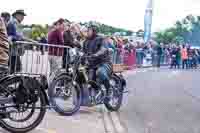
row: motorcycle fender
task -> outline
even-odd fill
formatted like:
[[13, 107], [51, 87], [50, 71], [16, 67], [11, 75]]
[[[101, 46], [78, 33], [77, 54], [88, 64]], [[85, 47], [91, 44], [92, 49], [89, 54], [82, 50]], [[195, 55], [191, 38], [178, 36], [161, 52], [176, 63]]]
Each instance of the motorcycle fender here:
[[114, 74], [114, 77], [115, 75], [118, 79], [119, 77], [119, 81], [120, 80], [123, 87], [123, 88], [127, 88], [126, 87], [127, 84], [125, 79], [123, 75], [121, 73], [120, 75]]

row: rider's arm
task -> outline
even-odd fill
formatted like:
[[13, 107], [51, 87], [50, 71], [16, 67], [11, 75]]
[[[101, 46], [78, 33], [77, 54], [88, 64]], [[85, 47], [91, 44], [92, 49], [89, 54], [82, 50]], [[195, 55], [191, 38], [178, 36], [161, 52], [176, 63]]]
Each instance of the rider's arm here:
[[100, 57], [106, 55], [104, 54], [109, 54], [109, 48], [105, 40], [103, 40], [100, 46], [100, 50], [93, 55], [96, 57]]

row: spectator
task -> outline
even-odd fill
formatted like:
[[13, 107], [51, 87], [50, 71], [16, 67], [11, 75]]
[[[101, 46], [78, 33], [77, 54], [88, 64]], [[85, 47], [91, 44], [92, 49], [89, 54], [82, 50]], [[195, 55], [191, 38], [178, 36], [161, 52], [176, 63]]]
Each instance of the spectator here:
[[[75, 32], [75, 27], [73, 26], [74, 27], [70, 27], [70, 23], [68, 22], [66, 23], [65, 24], [65, 30], [63, 35], [64, 41], [64, 45], [67, 46], [71, 47], [72, 48], [76, 47], [80, 47], [80, 45], [76, 40], [76, 43], [73, 35], [73, 32]], [[64, 49], [63, 59], [63, 63], [62, 67], [65, 68], [66, 68], [66, 64], [70, 64], [66, 62], [70, 60], [69, 55], [69, 49]], [[68, 66], [67, 67], [68, 69]]]
[[[39, 44], [40, 43], [46, 44], [47, 43], [47, 39], [44, 33], [43, 32], [40, 36]], [[42, 54], [43, 56], [44, 54], [44, 52], [46, 48], [45, 46], [40, 46], [40, 50]]]
[[163, 53], [162, 45], [164, 44], [161, 44], [157, 46], [157, 66], [159, 69], [161, 61], [161, 57]]
[[7, 74], [8, 70], [8, 66], [9, 54], [8, 56], [9, 50], [9, 44], [8, 37], [6, 32], [6, 28], [3, 18], [0, 18], [0, 77], [3, 77], [4, 74]]
[[123, 56], [124, 52], [123, 47], [123, 43], [121, 39], [122, 38], [117, 38], [117, 57], [116, 61], [118, 61], [115, 63], [120, 64], [122, 64], [124, 61]]
[[113, 63], [116, 64], [117, 64], [117, 56], [118, 52], [117, 43], [117, 39], [115, 37], [111, 37], [111, 38], [113, 41], [113, 48], [114, 46], [113, 51], [114, 49], [113, 58]]
[[12, 15], [12, 17], [10, 21], [8, 23], [7, 29], [8, 35], [11, 41], [15, 42], [16, 41], [21, 41], [36, 42], [34, 41], [33, 40], [28, 38], [23, 35], [23, 26], [20, 24], [23, 22], [24, 18], [26, 15], [24, 11], [25, 10], [16, 10]]
[[78, 38], [75, 38], [79, 36], [74, 26], [70, 27], [70, 25], [71, 24], [67, 23], [65, 25], [65, 30], [63, 35], [64, 41], [64, 45], [67, 46], [74, 48], [75, 47], [79, 47], [80, 48], [81, 47], [78, 41], [75, 40]]
[[105, 42], [107, 43], [109, 50], [110, 48], [111, 54], [111, 58], [113, 59], [111, 59], [114, 64], [115, 60], [115, 53], [116, 49], [114, 44], [114, 40], [109, 37], [106, 37]]
[[152, 46], [152, 65], [155, 67], [157, 63], [157, 52], [155, 44], [152, 44], [151, 48]]
[[164, 52], [165, 58], [165, 62], [164, 60], [165, 64], [169, 64], [170, 63], [169, 58], [170, 60], [170, 53], [168, 47], [166, 45]]
[[193, 54], [192, 59], [192, 68], [193, 68], [197, 69], [198, 55], [197, 50], [195, 49], [192, 50], [192, 56]]
[[[24, 10], [15, 10], [17, 11], [13, 13], [12, 16], [11, 20], [8, 23], [7, 30], [10, 41], [12, 41], [12, 43], [16, 42], [14, 41], [20, 41], [25, 40], [29, 41], [29, 39], [26, 39], [23, 35], [22, 28], [21, 24], [24, 19], [24, 15], [25, 17], [26, 15], [24, 12]], [[24, 51], [23, 47], [21, 45], [20, 47], [15, 45], [13, 43], [11, 46], [10, 56], [10, 60], [12, 60], [9, 62], [11, 67], [11, 73], [16, 72], [14, 71], [19, 72], [21, 69], [21, 65], [20, 56], [23, 55]]]
[[175, 46], [174, 45], [171, 51], [171, 55], [170, 53], [171, 57], [171, 64], [170, 68], [172, 69], [174, 66], [176, 69], [177, 63], [177, 51]]
[[195, 50], [197, 51], [198, 59], [198, 64], [200, 64], [200, 49]]
[[[62, 62], [63, 48], [61, 48], [55, 47], [50, 45], [49, 50], [49, 55], [50, 71], [50, 75], [52, 79], [55, 75], [56, 75], [58, 70], [62, 67]], [[55, 27], [48, 33], [48, 42], [49, 44], [58, 45], [64, 45], [63, 33], [64, 31], [64, 19], [60, 19], [55, 23]]]
[[40, 41], [38, 42], [46, 44], [47, 43], [47, 39], [44, 33], [43, 32], [40, 36]]
[[177, 47], [176, 52], [176, 65], [178, 66], [178, 70], [180, 68], [181, 60], [181, 51], [180, 47]]
[[185, 46], [186, 45], [183, 45], [181, 51], [182, 67], [183, 70], [186, 66], [186, 69], [188, 69], [188, 62], [187, 64], [188, 56], [187, 50]]
[[192, 64], [193, 56], [193, 51], [189, 45], [187, 49], [188, 57], [188, 68], [192, 68]]
[[143, 63], [144, 52], [143, 49], [142, 44], [139, 42], [137, 42], [136, 56], [137, 60], [136, 60], [138, 67], [141, 67]]
[[7, 28], [8, 23], [10, 20], [10, 14], [8, 12], [5, 12], [1, 13], [1, 18], [3, 19], [6, 26]]

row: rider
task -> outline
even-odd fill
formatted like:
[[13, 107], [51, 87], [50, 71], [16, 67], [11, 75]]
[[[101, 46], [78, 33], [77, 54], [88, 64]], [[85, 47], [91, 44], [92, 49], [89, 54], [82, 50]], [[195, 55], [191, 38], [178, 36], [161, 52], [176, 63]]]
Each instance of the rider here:
[[107, 91], [108, 90], [110, 86], [109, 79], [111, 74], [112, 68], [111, 58], [110, 55], [108, 46], [104, 38], [97, 35], [98, 31], [97, 27], [93, 25], [92, 24], [89, 28], [88, 26], [87, 37], [83, 44], [83, 51], [86, 55], [90, 57], [89, 60], [89, 67], [92, 68], [94, 67], [97, 68], [96, 71], [96, 75], [97, 79], [99, 79], [101, 84], [102, 83], [105, 87]]

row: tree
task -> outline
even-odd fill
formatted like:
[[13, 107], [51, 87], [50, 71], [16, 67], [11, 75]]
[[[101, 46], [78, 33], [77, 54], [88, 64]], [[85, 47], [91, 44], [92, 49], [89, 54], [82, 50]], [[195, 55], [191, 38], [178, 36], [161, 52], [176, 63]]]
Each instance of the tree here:
[[171, 43], [173, 42], [178, 43], [182, 43], [184, 42], [189, 43], [193, 45], [200, 45], [200, 37], [199, 39], [200, 31], [200, 16], [187, 15], [184, 19], [180, 20], [177, 21], [174, 26], [163, 31], [162, 31], [155, 33], [156, 39], [158, 42]]
[[41, 34], [45, 34], [46, 35], [48, 31], [49, 26], [47, 25], [44, 26], [40, 25], [31, 25], [32, 29], [31, 38], [35, 40], [37, 40], [40, 36], [41, 38]]

